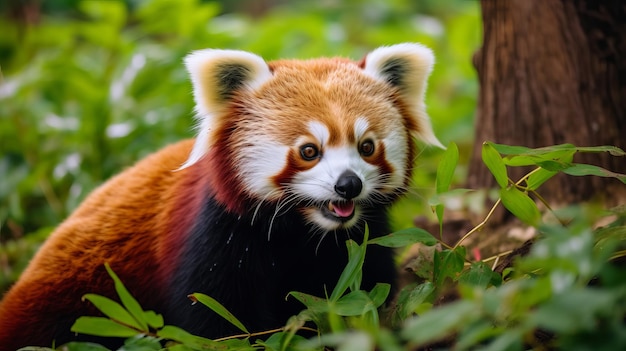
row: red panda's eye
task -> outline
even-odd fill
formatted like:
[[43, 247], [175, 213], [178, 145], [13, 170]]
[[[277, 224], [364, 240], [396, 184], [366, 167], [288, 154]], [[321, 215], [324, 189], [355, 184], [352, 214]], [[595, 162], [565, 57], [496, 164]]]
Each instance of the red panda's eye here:
[[368, 139], [361, 143], [361, 144], [359, 148], [359, 151], [362, 156], [370, 156], [374, 153], [375, 147], [374, 142], [370, 139]]
[[307, 161], [312, 161], [319, 157], [320, 152], [316, 145], [308, 143], [300, 147], [300, 154], [302, 158], [303, 159]]

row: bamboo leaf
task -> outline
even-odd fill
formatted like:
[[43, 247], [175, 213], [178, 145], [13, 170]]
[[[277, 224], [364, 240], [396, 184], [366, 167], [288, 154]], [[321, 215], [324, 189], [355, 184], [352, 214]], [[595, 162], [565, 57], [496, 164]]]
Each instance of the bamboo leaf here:
[[525, 193], [514, 186], [509, 186], [500, 190], [500, 194], [503, 205], [514, 215], [525, 223], [534, 226], [538, 224], [541, 218], [541, 214], [534, 201]]
[[126, 310], [128, 311], [141, 327], [140, 330], [148, 331], [148, 326], [145, 317], [143, 309], [134, 297], [130, 293], [123, 284], [117, 275], [113, 271], [108, 263], [105, 263], [105, 267], [110, 276], [112, 277], [115, 283], [115, 288], [120, 299]]
[[326, 313], [329, 309], [329, 305], [327, 300], [311, 295], [299, 292], [293, 291], [288, 293], [307, 307], [307, 309], [314, 313]]
[[361, 290], [353, 291], [343, 296], [335, 303], [334, 307], [333, 312], [341, 316], [358, 316], [363, 314], [369, 309], [368, 305], [373, 305], [371, 300], [367, 293]]
[[166, 325], [156, 333], [161, 338], [174, 341], [179, 342], [187, 346], [186, 351], [190, 347], [196, 350], [226, 350], [227, 347], [215, 341], [190, 334], [190, 333], [180, 328], [174, 326]]
[[407, 286], [398, 294], [397, 313], [401, 321], [404, 320], [415, 312], [418, 307], [426, 301], [435, 289], [435, 285], [432, 282], [428, 281], [419, 285], [411, 285]]
[[[454, 143], [450, 143], [449, 147], [445, 151], [439, 164], [437, 169], [436, 184], [436, 193], [439, 194], [447, 192], [450, 187], [459, 158], [458, 146]], [[442, 234], [443, 228], [443, 218], [445, 209], [442, 203], [434, 205], [436, 215], [438, 219], [440, 235]]]
[[245, 333], [249, 334], [249, 332], [245, 326], [229, 311], [221, 304], [210, 296], [200, 293], [194, 293], [187, 296], [194, 302], [199, 302], [212, 310], [226, 320]]
[[[575, 149], [564, 149], [562, 150], [550, 151], [540, 152], [542, 153], [535, 152], [530, 155], [525, 154], [519, 155], [510, 155], [503, 158], [504, 163], [509, 166], [530, 166], [535, 165], [542, 166], [542, 162], [547, 165], [543, 168], [556, 167], [562, 167], [568, 165], [576, 151]], [[551, 162], [557, 163], [551, 166]]]
[[164, 320], [162, 315], [157, 313], [153, 311], [145, 311], [144, 313], [144, 317], [150, 327], [157, 329], [162, 328], [164, 325]]
[[505, 155], [518, 155], [525, 154], [533, 150], [533, 149], [527, 147], [519, 146], [513, 146], [501, 144], [494, 143], [490, 143], [493, 148], [499, 153]]
[[471, 264], [469, 269], [462, 272], [459, 278], [459, 282], [478, 287], [485, 288], [490, 285], [497, 286], [501, 285], [502, 281], [502, 277], [497, 273], [493, 271], [486, 263], [478, 261], [480, 262], [474, 262]]
[[453, 302], [428, 311], [421, 315], [408, 320], [401, 333], [404, 338], [418, 345], [438, 340], [446, 336], [454, 333], [464, 325], [467, 325], [470, 321], [478, 319], [481, 315], [476, 304], [468, 300], [462, 300]]
[[369, 237], [369, 228], [366, 226], [364, 234], [363, 245], [359, 245], [352, 240], [348, 240], [346, 243], [349, 253], [349, 258], [348, 263], [342, 272], [330, 298], [331, 301], [337, 301], [350, 286], [354, 286], [356, 282], [360, 283], [361, 277], [361, 270], [364, 262], [366, 249]]
[[110, 319], [102, 317], [88, 317], [84, 316], [77, 319], [70, 329], [73, 332], [88, 335], [106, 337], [119, 337], [128, 338], [136, 335], [140, 333], [132, 328], [118, 323]]
[[573, 164], [568, 168], [564, 169], [563, 172], [569, 175], [576, 176], [585, 176], [590, 175], [604, 177], [610, 177], [615, 178], [622, 182], [626, 184], [626, 175], [610, 171], [598, 166], [586, 164]]
[[368, 294], [375, 308], [377, 308], [383, 304], [386, 300], [389, 295], [391, 287], [390, 284], [384, 283], [377, 283], [372, 290]]
[[558, 160], [544, 160], [537, 162], [537, 165], [546, 170], [555, 172], [562, 171], [572, 166], [571, 165], [571, 164], [567, 162], [562, 162]]
[[551, 178], [559, 172], [554, 171], [550, 171], [545, 169], [539, 169], [531, 175], [527, 179], [526, 183], [529, 190], [535, 190], [541, 186], [545, 182]]
[[482, 148], [482, 157], [483, 161], [494, 177], [501, 188], [505, 188], [508, 183], [508, 177], [506, 167], [500, 155], [492, 145], [493, 144], [489, 142], [484, 142]]
[[458, 163], [459, 155], [458, 146], [454, 143], [450, 143], [450, 144], [444, 153], [440, 162], [437, 169], [436, 186], [436, 193], [439, 194], [448, 191], [452, 181], [456, 167]]
[[115, 301], [103, 296], [98, 295], [94, 294], [87, 294], [83, 296], [83, 300], [87, 300], [91, 302], [94, 306], [106, 316], [119, 322], [137, 329], [142, 330], [141, 326], [124, 307]]
[[408, 228], [387, 235], [369, 240], [368, 244], [375, 244], [383, 246], [396, 248], [403, 247], [417, 243], [421, 243], [431, 247], [438, 242], [436, 238], [426, 231], [420, 228]]
[[595, 146], [593, 147], [576, 147], [577, 151], [582, 152], [594, 152], [592, 153], [601, 152], [607, 152], [613, 156], [626, 156], [626, 152], [623, 150], [615, 146]]
[[454, 281], [456, 281], [464, 267], [465, 247], [460, 246], [453, 250], [449, 250], [435, 251], [434, 256], [434, 282], [437, 287], [441, 287], [446, 279], [449, 278]]

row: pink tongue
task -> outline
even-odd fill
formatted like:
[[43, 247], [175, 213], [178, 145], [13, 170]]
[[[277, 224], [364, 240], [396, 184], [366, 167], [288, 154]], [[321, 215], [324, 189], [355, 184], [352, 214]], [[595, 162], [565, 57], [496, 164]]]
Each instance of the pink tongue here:
[[348, 217], [353, 214], [354, 208], [354, 203], [351, 201], [347, 202], [336, 202], [338, 203], [333, 202], [332, 205], [334, 209], [334, 212], [340, 217]]

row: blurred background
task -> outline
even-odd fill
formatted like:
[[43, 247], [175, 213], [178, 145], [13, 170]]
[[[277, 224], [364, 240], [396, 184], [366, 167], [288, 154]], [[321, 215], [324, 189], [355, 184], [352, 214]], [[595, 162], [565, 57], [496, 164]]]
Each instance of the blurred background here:
[[[135, 0], [113, 1], [45, 0], [1, 0], [0, 5], [0, 292], [15, 280], [40, 243], [95, 187], [141, 158], [170, 143], [193, 136], [193, 104], [190, 84], [181, 59], [192, 50], [204, 48], [229, 48], [251, 51], [267, 59], [342, 56], [357, 60], [378, 46], [404, 42], [421, 42], [434, 50], [437, 62], [430, 80], [426, 101], [436, 134], [445, 145], [452, 141], [461, 147], [461, 164], [457, 172], [458, 182], [462, 182], [473, 137], [473, 123], [478, 85], [471, 59], [481, 40], [481, 23], [478, 0], [322, 0], [316, 1], [254, 0]], [[425, 149], [416, 161], [414, 188], [406, 198], [394, 207], [392, 215], [395, 229], [411, 227], [416, 216], [431, 212], [426, 202], [433, 189], [439, 150]]]

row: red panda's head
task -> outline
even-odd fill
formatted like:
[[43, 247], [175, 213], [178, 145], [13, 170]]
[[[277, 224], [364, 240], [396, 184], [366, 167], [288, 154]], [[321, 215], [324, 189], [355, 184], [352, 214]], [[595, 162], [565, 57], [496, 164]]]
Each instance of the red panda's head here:
[[359, 62], [344, 59], [284, 60], [266, 63], [261, 57], [246, 52], [229, 50], [200, 50], [189, 55], [185, 60], [193, 84], [199, 133], [190, 156], [183, 168], [202, 162], [208, 167], [215, 197], [230, 210], [241, 213], [254, 210], [254, 206], [271, 205], [277, 213], [296, 207], [307, 221], [326, 231], [350, 227], [363, 218], [363, 208], [375, 208], [391, 202], [408, 187], [414, 156], [413, 136], [428, 144], [442, 146], [433, 133], [424, 105], [424, 92], [434, 59], [430, 50], [418, 44], [400, 44], [376, 49]]

